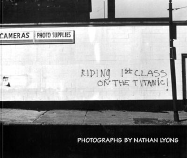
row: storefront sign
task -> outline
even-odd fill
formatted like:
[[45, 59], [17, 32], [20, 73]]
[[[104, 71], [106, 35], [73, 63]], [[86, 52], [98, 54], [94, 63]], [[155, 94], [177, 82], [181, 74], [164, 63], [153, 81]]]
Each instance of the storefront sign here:
[[66, 31], [62, 30], [64, 31], [35, 31], [11, 32], [0, 32], [0, 44], [34, 44], [51, 43], [55, 43], [74, 44], [75, 42], [75, 35], [74, 31], [70, 30], [71, 31]]

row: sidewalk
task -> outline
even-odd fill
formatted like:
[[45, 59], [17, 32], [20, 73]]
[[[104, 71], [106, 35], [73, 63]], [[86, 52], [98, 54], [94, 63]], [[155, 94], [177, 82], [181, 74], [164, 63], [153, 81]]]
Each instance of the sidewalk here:
[[1, 109], [0, 113], [1, 117], [1, 122], [5, 125], [25, 124], [34, 125], [187, 125], [187, 112], [181, 111], [179, 111], [179, 116], [180, 122], [177, 122], [179, 123], [173, 121], [173, 112], [171, 111], [159, 112], [143, 112], [121, 111], [115, 111], [111, 110], [103, 111], [91, 111], [69, 110], [61, 110], [39, 111], [32, 110], [14, 109]]

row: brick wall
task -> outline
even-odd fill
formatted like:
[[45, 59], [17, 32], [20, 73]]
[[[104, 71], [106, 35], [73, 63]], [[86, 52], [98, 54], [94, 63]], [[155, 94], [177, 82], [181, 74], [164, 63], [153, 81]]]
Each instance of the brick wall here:
[[[60, 44], [16, 45], [1, 45], [1, 57], [2, 65], [1, 78], [2, 100], [19, 100], [23, 101], [30, 100], [155, 100], [172, 99], [169, 53], [169, 26], [163, 26], [107, 26], [105, 27], [66, 27], [43, 28], [41, 30], [75, 30], [75, 44]], [[176, 70], [177, 84], [177, 91], [178, 99], [182, 99], [182, 86], [181, 53], [187, 53], [187, 26], [177, 26], [177, 40], [173, 43], [177, 50]], [[2, 29], [8, 31], [13, 30], [20, 31], [38, 31], [42, 28], [17, 28], [15, 29]], [[7, 81], [3, 81], [3, 77], [8, 77]], [[10, 87], [6, 86], [9, 81]]]

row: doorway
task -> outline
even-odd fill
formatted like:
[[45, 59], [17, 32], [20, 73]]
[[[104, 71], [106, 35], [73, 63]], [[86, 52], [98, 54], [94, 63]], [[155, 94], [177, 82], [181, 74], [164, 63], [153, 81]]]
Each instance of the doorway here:
[[184, 110], [187, 111], [187, 85], [186, 87], [187, 83], [187, 76], [186, 78], [187, 72], [187, 54], [182, 54], [182, 84], [183, 88], [182, 86], [183, 90], [183, 100]]

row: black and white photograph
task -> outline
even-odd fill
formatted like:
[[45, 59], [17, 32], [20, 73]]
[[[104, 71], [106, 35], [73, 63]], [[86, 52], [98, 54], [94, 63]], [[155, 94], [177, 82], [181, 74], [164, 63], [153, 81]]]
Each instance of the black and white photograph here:
[[0, 28], [0, 90], [1, 109], [0, 113], [1, 133], [1, 158], [8, 158], [187, 158], [187, 0], [0, 0], [1, 7], [0, 14], [1, 19]]

